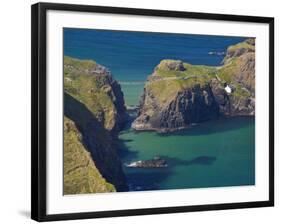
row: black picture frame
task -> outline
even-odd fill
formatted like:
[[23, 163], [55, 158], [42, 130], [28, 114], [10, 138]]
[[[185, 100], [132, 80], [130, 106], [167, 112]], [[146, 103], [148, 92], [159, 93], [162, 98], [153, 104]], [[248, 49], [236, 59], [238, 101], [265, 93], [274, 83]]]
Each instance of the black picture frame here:
[[[46, 3], [37, 3], [32, 6], [32, 16], [31, 20], [32, 30], [31, 64], [32, 82], [32, 112], [31, 116], [32, 124], [32, 139], [31, 172], [32, 176], [31, 185], [31, 218], [37, 221], [46, 221], [78, 219], [125, 216], [168, 213], [216, 210], [274, 206], [274, 18], [266, 17], [262, 17], [201, 13], [177, 11], [170, 11], [143, 9], [111, 7], [81, 5]], [[269, 24], [269, 106], [269, 186], [269, 200], [265, 201], [203, 205], [189, 206], [167, 207], [109, 211], [62, 214], [54, 214], [50, 215], [46, 214], [46, 130], [47, 126], [46, 113], [46, 43], [46, 12], [49, 10], [57, 10], [81, 12], [94, 12], [129, 15], [154, 16], [199, 19], [223, 21], [249, 22]]]

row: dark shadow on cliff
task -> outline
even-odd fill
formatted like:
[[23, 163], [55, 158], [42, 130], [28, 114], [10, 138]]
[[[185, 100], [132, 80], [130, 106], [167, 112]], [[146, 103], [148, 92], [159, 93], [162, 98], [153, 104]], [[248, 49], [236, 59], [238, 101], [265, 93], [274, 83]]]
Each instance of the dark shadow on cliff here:
[[191, 135], [189, 136], [196, 135], [207, 135], [215, 133], [219, 133], [240, 129], [255, 124], [255, 117], [244, 117], [240, 116], [242, 117], [221, 118], [223, 117], [214, 120], [201, 123], [200, 123], [195, 126], [186, 129], [173, 132], [169, 133], [159, 133], [158, 135], [164, 137], [170, 135]]
[[117, 154], [117, 153], [113, 147], [114, 143], [110, 133], [103, 126], [97, 119], [94, 115], [84, 104], [80, 102], [70, 95], [64, 92], [64, 115], [73, 121], [82, 135], [83, 143], [86, 149], [88, 149], [91, 153], [92, 158], [97, 168], [102, 175], [108, 182], [112, 183], [116, 187], [118, 191], [126, 191], [127, 189], [125, 178], [122, 169], [121, 163]]

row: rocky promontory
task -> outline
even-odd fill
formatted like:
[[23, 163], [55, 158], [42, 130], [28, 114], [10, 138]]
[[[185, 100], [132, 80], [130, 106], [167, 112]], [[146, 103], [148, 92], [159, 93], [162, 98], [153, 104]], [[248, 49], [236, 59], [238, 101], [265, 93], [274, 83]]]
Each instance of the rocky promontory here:
[[64, 194], [121, 191], [125, 191], [128, 189], [120, 160], [117, 153], [115, 143], [118, 132], [126, 122], [128, 117], [125, 106], [123, 94], [119, 84], [112, 76], [109, 70], [93, 61], [89, 60], [79, 60], [68, 57], [64, 57], [64, 113], [65, 117], [64, 142], [64, 167], [67, 167], [64, 177]]
[[148, 77], [140, 103], [140, 108], [138, 116], [132, 124], [132, 128], [136, 130], [154, 130], [160, 132], [169, 132], [189, 127], [195, 124], [222, 116], [253, 116], [255, 113], [255, 39], [248, 39], [243, 42], [229, 47], [223, 61], [223, 65], [218, 67], [201, 65], [194, 65], [177, 60], [163, 60], [157, 65], [152, 74]]
[[65, 56], [64, 59], [64, 90], [73, 96], [78, 100], [84, 103], [88, 107], [98, 120], [102, 123], [105, 128], [113, 133], [119, 130], [126, 122], [128, 118], [124, 101], [124, 97], [120, 85], [112, 76], [109, 70], [105, 67], [91, 60], [80, 60]]

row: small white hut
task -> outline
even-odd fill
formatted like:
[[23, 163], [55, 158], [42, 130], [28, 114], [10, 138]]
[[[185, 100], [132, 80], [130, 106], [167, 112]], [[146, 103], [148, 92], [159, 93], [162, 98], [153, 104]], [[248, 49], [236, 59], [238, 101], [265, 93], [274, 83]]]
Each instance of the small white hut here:
[[225, 89], [225, 90], [229, 95], [232, 91], [232, 90], [228, 84], [224, 89]]

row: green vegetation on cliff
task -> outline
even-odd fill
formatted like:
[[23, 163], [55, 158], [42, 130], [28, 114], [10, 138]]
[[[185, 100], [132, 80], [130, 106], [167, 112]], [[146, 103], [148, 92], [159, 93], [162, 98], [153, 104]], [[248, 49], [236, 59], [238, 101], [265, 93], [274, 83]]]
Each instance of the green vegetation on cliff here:
[[238, 44], [229, 46], [227, 50], [229, 53], [232, 52], [243, 49], [250, 51], [255, 51], [255, 46], [251, 44], [246, 41], [239, 43]]
[[[228, 47], [226, 56], [224, 60], [225, 65], [218, 67], [214, 66], [194, 65], [177, 60], [166, 59], [161, 61], [158, 66], [157, 65], [154, 72], [150, 78], [145, 87], [152, 92], [155, 97], [158, 97], [159, 101], [163, 103], [168, 102], [180, 91], [187, 89], [191, 89], [195, 87], [203, 87], [209, 84], [212, 79], [219, 79], [222, 87], [226, 83], [234, 86], [233, 97], [240, 98], [250, 97], [253, 93], [250, 92], [255, 89], [254, 88], [255, 83], [253, 71], [254, 70], [253, 66], [255, 58], [255, 40], [250, 38], [240, 43]], [[238, 75], [242, 76], [244, 77], [238, 77]]]
[[64, 194], [74, 194], [93, 193], [112, 192], [116, 191], [114, 186], [106, 181], [101, 175], [94, 163], [89, 152], [85, 148], [83, 144], [81, 134], [78, 130], [73, 121], [64, 116]]
[[250, 38], [242, 42], [232, 46], [228, 47], [226, 56], [223, 61], [224, 65], [218, 69], [218, 77], [225, 82], [235, 87], [235, 91], [233, 92], [233, 96], [241, 99], [256, 95], [254, 94], [255, 89], [255, 39]]
[[187, 127], [193, 123], [202, 122], [217, 117], [218, 115], [233, 116], [251, 116], [255, 114], [255, 40], [251, 38], [228, 48], [226, 55], [223, 61], [223, 66], [217, 66], [193, 65], [177, 60], [164, 59], [156, 67], [152, 75], [148, 77], [140, 105], [140, 113], [131, 126], [137, 130], [154, 130], [163, 132], [176, 130]]
[[81, 102], [83, 102], [99, 121], [103, 123], [106, 129], [111, 130], [117, 126], [125, 116], [125, 111], [123, 98], [123, 94], [118, 90], [119, 84], [114, 80], [113, 80], [108, 70], [104, 67], [91, 60], [81, 60], [75, 59], [65, 56], [64, 59], [64, 89], [67, 93], [71, 95]]
[[239, 98], [243, 98], [252, 96], [251, 95], [251, 93], [242, 86], [244, 85], [240, 83], [234, 79], [235, 75], [235, 74], [239, 73], [239, 71], [241, 68], [243, 64], [240, 57], [232, 59], [228, 64], [227, 64], [223, 66], [219, 69], [217, 74], [220, 79], [221, 79], [223, 83], [227, 83], [233, 85], [231, 86], [235, 87], [235, 91], [233, 91], [233, 96]]
[[[120, 191], [126, 190], [127, 186], [123, 170], [114, 145], [114, 140], [120, 127], [126, 118], [126, 110], [124, 104], [123, 94], [119, 85], [113, 78], [108, 70], [104, 67], [91, 60], [80, 60], [64, 56], [64, 116], [72, 121], [76, 128], [67, 128], [63, 131], [65, 135], [64, 140], [64, 164], [66, 172], [64, 178], [64, 190], [66, 194], [103, 192]], [[67, 119], [67, 127], [72, 127]], [[79, 136], [75, 133], [79, 131]], [[84, 154], [86, 150], [89, 154]]]
[[163, 103], [167, 102], [175, 96], [178, 92], [182, 90], [197, 87], [204, 87], [209, 83], [211, 79], [215, 78], [217, 71], [217, 67], [208, 66], [202, 65], [192, 65], [188, 63], [184, 63], [178, 60], [165, 59], [161, 61], [159, 65], [155, 69], [154, 74], [148, 79], [152, 82], [147, 82], [145, 88], [150, 91]]
[[213, 75], [216, 71], [216, 67], [201, 65], [194, 65], [187, 63], [183, 63], [182, 61], [178, 60], [164, 59], [166, 60], [162, 60], [155, 70], [156, 75], [163, 77], [179, 77], [186, 78], [184, 77], [202, 76]]

